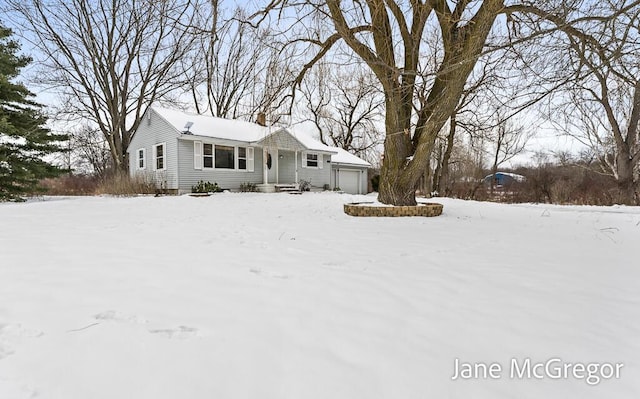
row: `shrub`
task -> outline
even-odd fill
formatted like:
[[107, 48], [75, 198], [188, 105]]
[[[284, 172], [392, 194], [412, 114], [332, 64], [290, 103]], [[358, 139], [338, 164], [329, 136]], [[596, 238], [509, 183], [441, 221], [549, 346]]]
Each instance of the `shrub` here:
[[102, 177], [95, 175], [67, 175], [51, 179], [46, 179], [41, 182], [42, 186], [46, 189], [46, 194], [51, 195], [97, 195], [104, 194], [125, 196], [143, 194], [151, 194], [156, 193], [157, 189], [153, 176], [140, 174], [134, 177], [130, 177], [125, 173], [112, 172]]
[[380, 175], [375, 175], [371, 177], [370, 182], [371, 180], [372, 189], [374, 192], [378, 192], [379, 185], [380, 179]]
[[299, 190], [302, 191], [310, 191], [311, 187], [311, 182], [306, 180], [300, 180], [299, 183]]
[[196, 185], [192, 186], [192, 192], [195, 193], [211, 193], [222, 192], [222, 189], [218, 186], [217, 182], [212, 183], [207, 181], [207, 182], [200, 180]]
[[94, 194], [107, 194], [121, 196], [130, 196], [142, 194], [152, 194], [157, 193], [156, 183], [151, 175], [141, 174], [131, 177], [127, 174], [118, 172], [109, 175], [100, 180], [95, 190]]
[[257, 191], [257, 187], [255, 183], [247, 182], [246, 183], [242, 183], [239, 188], [239, 191], [242, 192], [255, 192]]
[[98, 177], [90, 175], [66, 175], [55, 178], [44, 179], [40, 184], [46, 191], [47, 195], [61, 196], [76, 195], [93, 195], [96, 191], [100, 183], [100, 179]]

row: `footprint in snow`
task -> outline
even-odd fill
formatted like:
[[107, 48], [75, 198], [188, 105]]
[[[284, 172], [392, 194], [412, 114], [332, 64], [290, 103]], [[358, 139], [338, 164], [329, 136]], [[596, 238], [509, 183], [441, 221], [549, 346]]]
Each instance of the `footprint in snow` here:
[[94, 316], [95, 320], [106, 321], [123, 322], [139, 324], [146, 324], [148, 321], [137, 316], [133, 315], [128, 315], [112, 310], [108, 310], [95, 315]]
[[0, 360], [14, 353], [11, 344], [24, 338], [38, 338], [45, 334], [42, 331], [26, 329], [19, 324], [6, 324], [0, 323]]
[[[284, 274], [264, 273], [265, 276], [274, 278], [279, 279], [288, 279], [291, 277], [288, 275]], [[250, 272], [257, 275], [263, 275], [263, 271], [260, 269], [253, 268], [249, 269], [249, 273]]]
[[14, 351], [10, 348], [8, 343], [6, 342], [1, 338], [0, 339], [0, 360], [14, 353]]
[[8, 379], [0, 378], [0, 390], [3, 394], [3, 398], [29, 398], [27, 399], [35, 398], [39, 396], [39, 392], [35, 388], [29, 384], [24, 383], [18, 380], [12, 379]]
[[19, 324], [4, 324], [0, 323], [0, 336], [15, 337], [19, 338], [20, 337], [32, 338], [36, 338], [44, 335], [43, 331], [27, 329]]
[[173, 339], [186, 339], [194, 337], [200, 336], [199, 330], [197, 328], [186, 326], [178, 326], [177, 328], [171, 329], [155, 329], [149, 330], [150, 333], [159, 335], [166, 338]]
[[345, 267], [345, 263], [342, 261], [326, 261], [321, 264], [322, 267], [332, 269], [342, 269]]

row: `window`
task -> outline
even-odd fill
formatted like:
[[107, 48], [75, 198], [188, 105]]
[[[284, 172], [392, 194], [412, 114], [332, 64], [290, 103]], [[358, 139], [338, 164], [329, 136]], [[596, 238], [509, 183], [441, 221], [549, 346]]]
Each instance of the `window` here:
[[252, 172], [254, 171], [254, 147], [241, 147], [218, 145], [206, 143], [199, 141], [194, 141], [194, 169], [223, 169], [238, 170]]
[[145, 169], [146, 166], [145, 149], [143, 148], [137, 150], [137, 167], [140, 171], [141, 170]]
[[224, 169], [235, 169], [235, 164], [234, 159], [235, 147], [227, 146], [215, 145], [215, 168]]
[[247, 168], [247, 149], [244, 147], [238, 147], [238, 169], [242, 170], [246, 170]]
[[161, 143], [163, 144], [158, 144], [154, 146], [155, 169], [158, 170], [165, 170], [166, 164], [165, 155], [166, 151], [166, 147], [165, 143]]
[[303, 152], [302, 157], [302, 167], [305, 168], [323, 169], [323, 155], [319, 153], [311, 152]]
[[307, 153], [306, 156], [306, 166], [309, 167], [318, 167], [318, 154]]
[[203, 153], [203, 162], [204, 168], [213, 168], [213, 145], [211, 144], [204, 144], [203, 147], [204, 152]]

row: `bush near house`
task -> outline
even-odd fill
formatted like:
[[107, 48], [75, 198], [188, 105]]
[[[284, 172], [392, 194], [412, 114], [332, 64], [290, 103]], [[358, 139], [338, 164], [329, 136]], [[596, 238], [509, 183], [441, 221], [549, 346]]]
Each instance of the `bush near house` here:
[[242, 183], [239, 188], [239, 191], [242, 192], [256, 192], [257, 190], [257, 186], [255, 183], [247, 182], [246, 183]]
[[222, 192], [223, 190], [218, 186], [217, 182], [212, 183], [208, 181], [206, 183], [202, 180], [200, 180], [196, 185], [192, 186], [192, 192], [195, 193], [211, 193]]
[[299, 183], [299, 190], [302, 192], [306, 191], [310, 191], [311, 187], [311, 182], [306, 180], [300, 180]]

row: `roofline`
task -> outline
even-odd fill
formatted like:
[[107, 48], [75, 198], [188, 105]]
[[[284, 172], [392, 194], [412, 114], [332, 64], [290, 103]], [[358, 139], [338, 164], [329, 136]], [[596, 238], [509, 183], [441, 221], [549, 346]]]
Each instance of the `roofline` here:
[[161, 113], [157, 112], [155, 108], [154, 107], [150, 105], [148, 108], [148, 110], [153, 110], [154, 113], [158, 116], [165, 122], [170, 126], [177, 132], [180, 134], [182, 134], [183, 133], [164, 117]]
[[191, 141], [195, 141], [204, 139], [208, 139], [224, 141], [232, 141], [244, 143], [248, 145], [254, 145], [255, 142], [237, 139], [226, 138], [202, 135], [191, 133], [180, 132], [179, 136], [177, 138], [180, 140]]
[[304, 148], [310, 149], [296, 138], [287, 128], [283, 127], [279, 127], [279, 128], [265, 136], [265, 137], [256, 142], [256, 144], [261, 141], [265, 141], [268, 138], [276, 134], [281, 131], [285, 132], [290, 136], [300, 145]]
[[369, 168], [373, 166], [369, 163], [366, 164], [368, 165], [360, 164], [351, 163], [341, 162], [337, 162], [331, 161], [332, 165], [341, 165], [354, 166], [365, 167]]
[[[151, 104], [149, 104], [146, 109], [144, 113], [142, 115], [142, 119], [138, 125], [138, 126], [134, 132], [133, 132], [129, 138], [129, 143], [131, 143], [131, 142], [137, 133], [138, 130], [140, 126], [144, 121], [148, 112], [149, 112], [153, 109], [153, 105]], [[168, 123], [169, 122], [165, 120], [165, 122], [167, 122]], [[169, 125], [170, 125], [173, 127], [170, 123]], [[158, 114], [157, 111], [156, 114]]]

